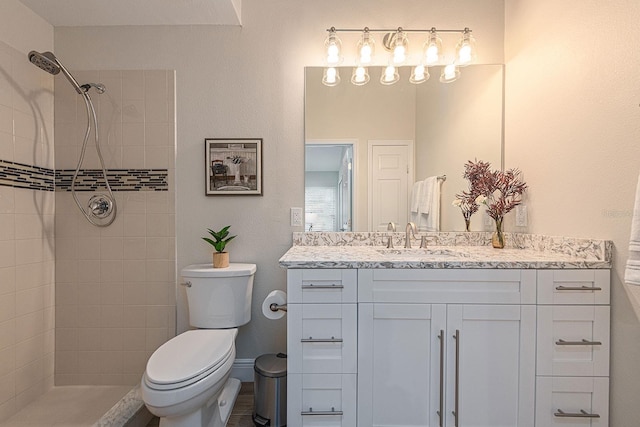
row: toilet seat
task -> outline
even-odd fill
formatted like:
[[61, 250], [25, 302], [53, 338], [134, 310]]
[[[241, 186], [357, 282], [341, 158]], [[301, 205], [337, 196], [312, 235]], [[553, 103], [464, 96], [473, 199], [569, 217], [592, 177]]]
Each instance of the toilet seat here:
[[191, 330], [183, 333], [171, 339], [156, 350], [148, 361], [145, 376], [145, 382], [149, 388], [157, 390], [173, 390], [190, 385], [210, 375], [220, 368], [228, 359], [234, 355], [234, 343], [237, 333], [237, 329], [223, 329], [221, 330]]

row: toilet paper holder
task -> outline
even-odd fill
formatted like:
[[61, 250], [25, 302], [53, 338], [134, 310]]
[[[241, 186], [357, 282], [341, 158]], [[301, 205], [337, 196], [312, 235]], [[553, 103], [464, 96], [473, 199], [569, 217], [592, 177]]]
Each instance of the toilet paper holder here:
[[269, 306], [270, 310], [274, 312], [281, 311], [287, 312], [287, 304], [281, 304], [271, 303]]

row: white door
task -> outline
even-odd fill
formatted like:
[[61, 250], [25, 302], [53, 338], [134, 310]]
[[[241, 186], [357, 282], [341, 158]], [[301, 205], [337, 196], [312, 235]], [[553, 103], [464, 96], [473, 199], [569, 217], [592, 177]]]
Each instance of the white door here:
[[446, 426], [491, 427], [534, 427], [535, 390], [535, 339], [536, 317], [535, 306], [495, 305], [447, 305], [447, 355]]
[[386, 231], [388, 223], [392, 221], [402, 226], [408, 222], [409, 214], [409, 185], [413, 183], [413, 141], [369, 141], [369, 223], [369, 230], [376, 231]]
[[446, 316], [446, 305], [415, 304], [365, 303], [358, 306], [358, 417], [358, 427], [386, 426], [440, 426], [438, 412], [445, 380], [439, 373], [444, 373], [443, 357], [445, 344], [438, 336], [444, 336]]

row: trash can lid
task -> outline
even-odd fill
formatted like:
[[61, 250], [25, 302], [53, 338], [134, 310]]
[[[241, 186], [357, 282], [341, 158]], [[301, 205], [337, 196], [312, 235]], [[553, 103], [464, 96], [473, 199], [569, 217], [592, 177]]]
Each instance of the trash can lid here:
[[257, 373], [266, 377], [277, 378], [286, 376], [287, 366], [286, 354], [280, 353], [276, 354], [265, 354], [256, 358], [254, 368]]

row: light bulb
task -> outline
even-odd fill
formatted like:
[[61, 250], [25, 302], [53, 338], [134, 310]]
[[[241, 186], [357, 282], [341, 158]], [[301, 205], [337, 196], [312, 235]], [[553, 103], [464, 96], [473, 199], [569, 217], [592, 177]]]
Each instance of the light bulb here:
[[406, 59], [406, 54], [408, 46], [408, 41], [404, 33], [399, 29], [395, 35], [395, 41], [393, 49], [393, 60], [394, 64], [398, 65], [404, 63]]
[[338, 64], [342, 61], [341, 52], [341, 43], [340, 39], [336, 36], [335, 28], [332, 27], [326, 40], [325, 39], [326, 57], [326, 62], [329, 66]]
[[442, 44], [441, 40], [437, 35], [435, 28], [432, 28], [430, 34], [429, 38], [425, 45], [424, 52], [425, 50], [425, 65], [429, 66], [437, 64], [440, 60], [441, 53], [442, 49]]
[[359, 64], [371, 64], [375, 48], [374, 40], [370, 37], [369, 30], [366, 26], [357, 47], [359, 55]]
[[360, 65], [360, 66], [354, 68], [351, 80], [352, 83], [359, 86], [364, 85], [369, 82], [370, 79], [367, 68]]
[[420, 64], [413, 68], [409, 81], [414, 84], [419, 84], [424, 82], [429, 79], [430, 76], [428, 70], [424, 65]]
[[456, 47], [456, 61], [457, 65], [462, 66], [466, 66], [474, 62], [475, 62], [477, 54], [476, 53], [475, 40], [468, 28], [465, 28], [463, 35], [461, 39]]
[[456, 80], [460, 77], [460, 72], [456, 64], [447, 64], [443, 69], [442, 73], [440, 77], [440, 82], [447, 83], [452, 82]]
[[388, 65], [384, 70], [381, 76], [381, 81], [380, 79], [381, 84], [386, 85], [390, 85], [396, 83], [399, 79], [399, 74], [396, 67], [393, 65]]
[[325, 68], [323, 75], [322, 83], [327, 86], [335, 86], [339, 84], [340, 82], [340, 78], [339, 73], [337, 68], [333, 67], [327, 67], [329, 68]]

